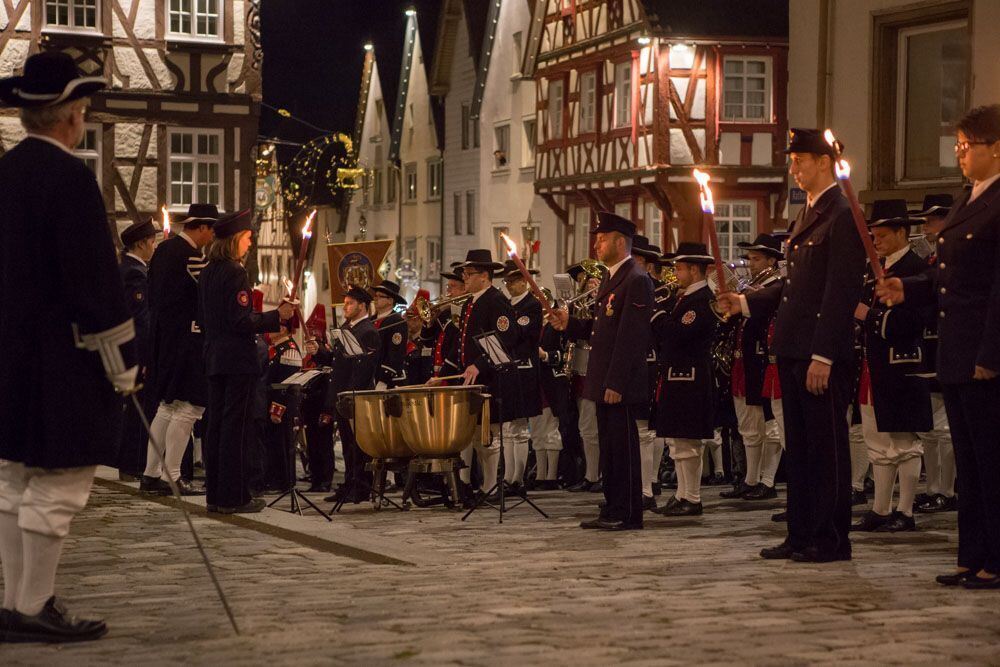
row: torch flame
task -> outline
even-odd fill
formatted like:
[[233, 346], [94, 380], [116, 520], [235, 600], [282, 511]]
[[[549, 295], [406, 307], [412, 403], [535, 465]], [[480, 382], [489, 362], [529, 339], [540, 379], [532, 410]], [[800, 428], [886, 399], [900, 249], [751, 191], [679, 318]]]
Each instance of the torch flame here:
[[849, 178], [851, 173], [851, 169], [849, 164], [845, 159], [841, 159], [835, 162], [835, 171], [838, 178], [843, 180]]
[[830, 129], [826, 129], [824, 133], [824, 138], [831, 146], [835, 146], [836, 139], [834, 135]]
[[292, 281], [286, 277], [283, 280], [285, 286], [289, 297], [291, 297], [294, 289], [294, 285]]
[[166, 206], [161, 206], [162, 222], [162, 228], [163, 234], [165, 238], [170, 235], [171, 227], [171, 223], [169, 214], [168, 210]]
[[312, 231], [311, 226], [314, 219], [318, 210], [314, 209], [309, 215], [306, 220], [302, 228], [302, 237], [305, 239], [310, 239], [312, 235]]
[[711, 188], [708, 184], [710, 180], [710, 174], [695, 168], [693, 172], [694, 177], [699, 184], [700, 194], [700, 200], [702, 211], [709, 214], [714, 214], [714, 200]]
[[512, 257], [517, 256], [517, 247], [510, 237], [505, 234], [501, 232], [500, 235], [507, 246], [508, 250], [508, 255]]

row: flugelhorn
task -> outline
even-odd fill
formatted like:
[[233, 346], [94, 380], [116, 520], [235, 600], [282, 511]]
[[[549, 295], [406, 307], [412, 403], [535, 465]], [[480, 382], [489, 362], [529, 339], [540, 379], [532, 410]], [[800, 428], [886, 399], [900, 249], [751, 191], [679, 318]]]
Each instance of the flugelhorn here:
[[421, 301], [417, 307], [418, 315], [425, 324], [430, 324], [433, 320], [437, 312], [448, 306], [455, 305], [464, 305], [468, 300], [472, 298], [473, 294], [465, 294], [454, 297], [438, 299], [434, 301]]

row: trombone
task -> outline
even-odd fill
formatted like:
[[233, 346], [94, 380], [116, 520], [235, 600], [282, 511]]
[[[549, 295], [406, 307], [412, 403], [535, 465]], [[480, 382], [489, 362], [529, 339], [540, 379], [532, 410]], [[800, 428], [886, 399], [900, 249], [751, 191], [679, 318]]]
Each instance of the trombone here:
[[472, 298], [473, 294], [464, 294], [454, 297], [446, 298], [442, 298], [432, 301], [428, 301], [421, 299], [417, 308], [418, 315], [423, 322], [428, 325], [434, 320], [436, 313], [446, 307], [453, 305], [463, 305]]

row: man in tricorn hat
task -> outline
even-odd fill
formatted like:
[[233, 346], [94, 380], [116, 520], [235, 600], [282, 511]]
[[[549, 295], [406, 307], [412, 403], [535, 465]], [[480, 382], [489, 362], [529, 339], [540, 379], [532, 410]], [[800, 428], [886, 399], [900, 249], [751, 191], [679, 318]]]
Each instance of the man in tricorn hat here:
[[400, 295], [400, 287], [392, 281], [385, 280], [371, 289], [375, 313], [373, 324], [379, 332], [380, 344], [379, 365], [375, 377], [376, 389], [386, 389], [406, 384], [406, 371], [405, 367], [407, 332], [402, 316], [394, 310], [397, 305], [405, 305], [406, 299]]
[[103, 621], [79, 620], [54, 595], [55, 578], [63, 545], [73, 518], [87, 503], [96, 466], [108, 460], [121, 432], [122, 399], [115, 391], [133, 391], [138, 371], [134, 342], [135, 331], [116, 264], [114, 246], [100, 189], [91, 170], [71, 153], [84, 134], [86, 98], [105, 86], [103, 78], [82, 76], [69, 55], [48, 50], [28, 58], [23, 75], [0, 80], [0, 103], [18, 108], [27, 137], [0, 159], [0, 345], [6, 350], [39, 350], [41, 354], [6, 354], [0, 357], [0, 555], [5, 588], [0, 617], [0, 642], [65, 642], [97, 639], [108, 631]]

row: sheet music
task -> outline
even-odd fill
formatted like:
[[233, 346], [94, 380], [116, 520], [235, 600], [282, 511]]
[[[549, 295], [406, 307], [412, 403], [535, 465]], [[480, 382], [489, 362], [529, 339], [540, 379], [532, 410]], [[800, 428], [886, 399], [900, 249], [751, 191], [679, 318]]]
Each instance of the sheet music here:
[[495, 366], [502, 366], [511, 363], [511, 359], [505, 350], [498, 337], [492, 333], [487, 333], [480, 336], [476, 337], [476, 341], [488, 356], [491, 362]]
[[284, 380], [281, 384], [290, 385], [299, 385], [304, 386], [309, 382], [320, 375], [321, 375], [321, 371], [317, 370], [307, 370], [305, 371], [301, 371], [290, 376]]
[[560, 302], [564, 302], [576, 295], [576, 285], [569, 274], [553, 274], [554, 295]]
[[355, 336], [349, 331], [343, 328], [333, 329], [333, 340], [339, 342], [347, 357], [354, 357], [364, 354], [363, 348]]

